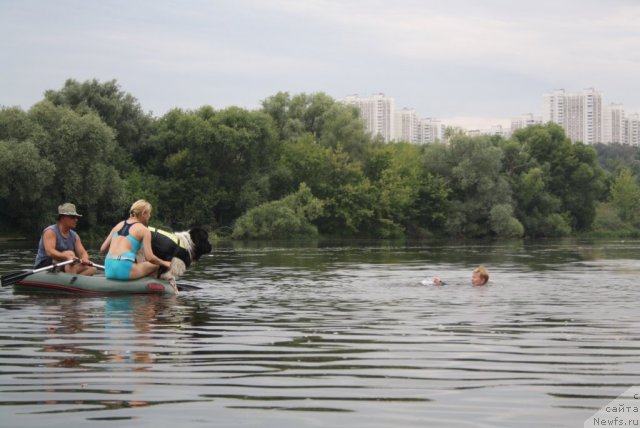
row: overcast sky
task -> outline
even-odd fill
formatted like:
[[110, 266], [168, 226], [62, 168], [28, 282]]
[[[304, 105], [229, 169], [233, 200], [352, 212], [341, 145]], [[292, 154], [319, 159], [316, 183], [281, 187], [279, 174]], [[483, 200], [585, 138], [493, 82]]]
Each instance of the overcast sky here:
[[365, 96], [380, 92], [395, 98], [397, 108], [414, 108], [420, 117], [435, 117], [450, 125], [486, 128], [493, 124], [509, 125], [511, 117], [526, 113], [542, 114], [542, 93], [561, 88], [575, 92], [591, 86], [602, 92], [606, 103], [622, 103], [628, 112], [640, 112], [640, 0], [296, 0], [0, 0], [0, 105], [28, 108], [41, 99], [45, 90], [61, 88], [67, 78], [117, 80], [122, 89], [138, 99], [143, 109], [158, 116], [173, 108], [194, 109], [201, 106], [258, 108], [262, 100], [283, 90], [292, 94], [323, 92], [337, 99], [353, 94]]

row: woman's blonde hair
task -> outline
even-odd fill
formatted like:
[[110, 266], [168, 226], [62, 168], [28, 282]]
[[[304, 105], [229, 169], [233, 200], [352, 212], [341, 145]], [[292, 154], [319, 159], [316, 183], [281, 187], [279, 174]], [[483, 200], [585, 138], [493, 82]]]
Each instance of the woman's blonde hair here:
[[130, 215], [139, 219], [141, 215], [146, 212], [151, 212], [152, 208], [151, 204], [147, 201], [143, 199], [141, 199], [133, 203], [130, 209]]

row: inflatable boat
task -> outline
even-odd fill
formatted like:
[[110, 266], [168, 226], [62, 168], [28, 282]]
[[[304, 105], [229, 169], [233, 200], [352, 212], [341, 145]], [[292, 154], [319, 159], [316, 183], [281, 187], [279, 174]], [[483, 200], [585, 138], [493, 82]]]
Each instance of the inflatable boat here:
[[102, 275], [89, 276], [49, 271], [43, 271], [30, 274], [13, 283], [14, 290], [20, 292], [95, 295], [140, 294], [175, 294], [175, 289], [166, 281], [155, 278], [146, 277], [140, 279], [123, 281], [107, 279]]

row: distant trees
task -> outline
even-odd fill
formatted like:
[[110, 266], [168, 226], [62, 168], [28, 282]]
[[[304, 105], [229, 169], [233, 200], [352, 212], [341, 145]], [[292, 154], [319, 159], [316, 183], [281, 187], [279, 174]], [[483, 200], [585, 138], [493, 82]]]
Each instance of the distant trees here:
[[509, 175], [512, 182], [517, 206], [516, 215], [521, 218], [527, 234], [531, 236], [552, 236], [568, 234], [572, 231], [583, 231], [589, 229], [595, 218], [596, 204], [606, 190], [605, 174], [597, 161], [596, 150], [581, 143], [573, 143], [565, 137], [563, 130], [557, 124], [530, 126], [516, 132], [512, 139], [515, 145], [510, 152], [512, 158], [508, 163]]
[[146, 143], [151, 130], [153, 119], [150, 113], [144, 113], [137, 99], [122, 90], [115, 80], [100, 82], [96, 79], [80, 82], [73, 79], [68, 79], [61, 90], [49, 90], [45, 92], [45, 99], [55, 105], [69, 108], [82, 116], [93, 112], [100, 117], [104, 123], [113, 130], [116, 140], [128, 155], [136, 157], [142, 156], [139, 161], [144, 161]]
[[312, 222], [322, 214], [322, 202], [313, 196], [309, 188], [303, 182], [298, 191], [276, 201], [271, 201], [250, 209], [235, 221], [232, 237], [238, 239], [277, 239], [310, 238], [317, 237], [318, 233], [317, 227]]
[[447, 144], [415, 145], [401, 142], [385, 143], [368, 135], [355, 107], [343, 105], [325, 94], [277, 94], [265, 100], [260, 109], [252, 111], [232, 107], [217, 111], [208, 105], [192, 111], [174, 109], [157, 118], [143, 111], [136, 98], [122, 91], [116, 81], [67, 81], [62, 89], [46, 91], [44, 99], [27, 111], [7, 107], [0, 109], [0, 226], [35, 234], [54, 217], [56, 205], [69, 199], [86, 214], [84, 227], [107, 228], [120, 218], [134, 199], [147, 198], [154, 206], [153, 222], [174, 228], [185, 228], [195, 223], [217, 230], [233, 230], [234, 238], [243, 239], [327, 236], [391, 238], [409, 236], [501, 237], [556, 236], [625, 224], [635, 228], [640, 199], [637, 176], [640, 172], [638, 149], [573, 144], [558, 125], [547, 124], [521, 129], [508, 140], [498, 137], [469, 137], [460, 132], [450, 132]]
[[[425, 155], [425, 164], [427, 169], [444, 178], [451, 190], [449, 196], [449, 207], [445, 224], [448, 234], [455, 236], [481, 237], [495, 234], [522, 235], [523, 230], [517, 226], [518, 220], [510, 214], [513, 210], [512, 193], [506, 175], [502, 173], [503, 150], [491, 139], [487, 137], [473, 138], [462, 135], [453, 136], [449, 144], [437, 144], [428, 146]], [[499, 215], [495, 214], [492, 223], [491, 212], [496, 205], [504, 206]], [[515, 226], [515, 229], [498, 223], [503, 222]]]
[[47, 205], [42, 203], [47, 199], [47, 190], [53, 182], [53, 176], [55, 169], [53, 162], [41, 156], [36, 146], [32, 142], [24, 140], [20, 141], [5, 141], [0, 141], [0, 217], [4, 224], [26, 230], [37, 229], [38, 225], [44, 222], [45, 214], [43, 210]]
[[611, 187], [611, 203], [617, 210], [619, 216], [623, 221], [635, 223], [640, 215], [640, 187], [636, 179], [627, 168], [620, 170]]
[[217, 112], [208, 106], [188, 113], [177, 109], [167, 113], [157, 121], [147, 154], [147, 161], [139, 167], [152, 177], [151, 183], [155, 183], [159, 210], [162, 219], [174, 228], [194, 223], [212, 225], [229, 225], [247, 210], [271, 199], [272, 188], [271, 179], [280, 154], [280, 146], [272, 119], [260, 111], [248, 111], [233, 107]]
[[55, 209], [62, 201], [71, 200], [88, 215], [84, 220], [90, 224], [111, 218], [115, 212], [119, 212], [124, 201], [124, 182], [109, 161], [116, 146], [112, 130], [94, 114], [81, 115], [65, 107], [57, 107], [46, 100], [35, 105], [27, 112], [11, 109], [0, 109], [0, 123], [14, 122], [12, 126], [4, 126], [0, 132], [0, 168], [2, 176], [2, 184], [0, 188], [0, 199], [4, 208], [2, 214], [4, 223], [29, 231], [39, 230], [41, 226], [55, 216]]

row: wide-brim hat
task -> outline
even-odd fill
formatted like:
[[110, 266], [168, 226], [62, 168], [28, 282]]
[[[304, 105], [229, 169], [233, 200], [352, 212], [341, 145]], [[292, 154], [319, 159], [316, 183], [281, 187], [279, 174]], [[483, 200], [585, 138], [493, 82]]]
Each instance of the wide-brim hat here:
[[74, 204], [70, 203], [64, 203], [58, 207], [58, 215], [64, 215], [71, 216], [82, 217], [82, 215], [76, 212], [76, 208]]

